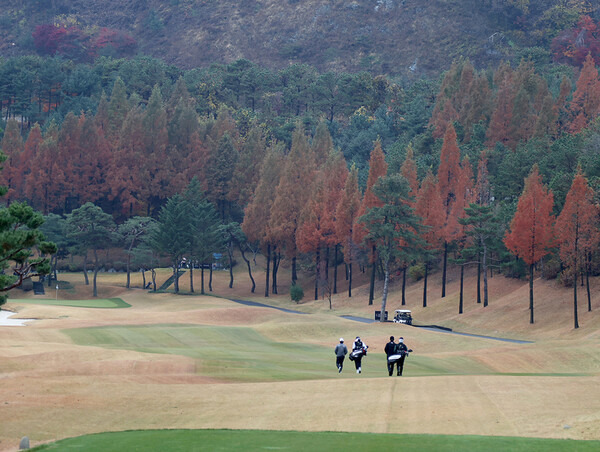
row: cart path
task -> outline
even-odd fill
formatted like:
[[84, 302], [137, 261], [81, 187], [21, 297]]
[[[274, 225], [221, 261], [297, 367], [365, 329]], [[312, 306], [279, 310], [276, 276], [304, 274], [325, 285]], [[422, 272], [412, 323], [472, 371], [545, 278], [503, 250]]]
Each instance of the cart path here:
[[[425, 325], [421, 326], [415, 325], [410, 325], [413, 327], [424, 329], [432, 331], [466, 336], [500, 341], [512, 343], [525, 344], [533, 343], [533, 341], [520, 340], [514, 339], [495, 337], [454, 331], [448, 328], [432, 325]], [[290, 309], [273, 306], [258, 302], [236, 299], [230, 299], [231, 301], [248, 306], [269, 308], [279, 310], [287, 313], [307, 315], [310, 313], [308, 313]], [[363, 323], [375, 323], [375, 320], [368, 318], [350, 315], [342, 315], [338, 317]]]

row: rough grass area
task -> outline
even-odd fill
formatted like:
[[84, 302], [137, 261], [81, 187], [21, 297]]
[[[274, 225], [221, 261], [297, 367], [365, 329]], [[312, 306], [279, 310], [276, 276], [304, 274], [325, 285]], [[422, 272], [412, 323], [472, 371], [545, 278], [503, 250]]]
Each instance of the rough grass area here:
[[119, 298], [112, 298], [96, 299], [80, 300], [42, 299], [32, 298], [30, 299], [20, 299], [18, 303], [33, 304], [60, 306], [80, 307], [91, 308], [107, 308], [111, 309], [118, 308], [128, 308], [132, 306]]
[[97, 434], [68, 439], [34, 448], [32, 451], [84, 450], [88, 452], [104, 452], [110, 450], [142, 450], [146, 452], [231, 451], [242, 451], [283, 450], [293, 452], [304, 452], [308, 450], [317, 450], [330, 452], [392, 450], [401, 450], [405, 452], [437, 451], [442, 450], [450, 451], [521, 452], [567, 452], [572, 451], [583, 452], [600, 450], [600, 441], [580, 441], [528, 438], [467, 436], [421, 435], [376, 434], [360, 433], [269, 431], [237, 430], [160, 430], [156, 431], [135, 431]]

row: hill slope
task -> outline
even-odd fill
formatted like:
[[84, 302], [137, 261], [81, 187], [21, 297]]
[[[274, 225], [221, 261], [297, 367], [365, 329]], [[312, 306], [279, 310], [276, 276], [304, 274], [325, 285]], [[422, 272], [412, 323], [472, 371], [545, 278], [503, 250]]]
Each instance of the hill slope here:
[[[556, 32], [559, 26], [571, 24], [577, 18], [574, 9], [584, 6], [563, 6], [549, 26], [542, 20], [551, 8], [564, 3], [556, 0], [542, 0], [526, 7], [516, 5], [529, 2], [458, 0], [302, 0], [275, 1], [271, 0], [172, 0], [168, 2], [153, 0], [104, 1], [56, 0], [45, 2], [4, 0], [4, 12], [0, 17], [0, 52], [4, 55], [31, 53], [35, 50], [32, 36], [35, 26], [52, 23], [78, 27], [90, 36], [101, 27], [108, 27], [131, 35], [137, 42], [137, 50], [185, 68], [245, 58], [271, 68], [280, 68], [292, 62], [307, 63], [324, 70], [368, 71], [408, 76], [433, 75], [448, 67], [453, 59], [461, 56], [468, 57], [481, 67], [504, 59], [518, 57], [518, 46], [547, 45], [548, 36], [540, 33], [542, 25]], [[593, 13], [594, 6], [587, 6], [587, 12]]]

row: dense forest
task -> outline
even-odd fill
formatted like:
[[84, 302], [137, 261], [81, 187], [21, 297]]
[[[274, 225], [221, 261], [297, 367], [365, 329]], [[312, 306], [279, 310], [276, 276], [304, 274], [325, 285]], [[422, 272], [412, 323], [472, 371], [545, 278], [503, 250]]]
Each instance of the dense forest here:
[[[438, 80], [424, 78], [413, 82], [368, 72], [322, 72], [308, 64], [292, 64], [282, 69], [270, 69], [244, 59], [185, 70], [145, 55], [129, 58], [98, 56], [85, 63], [59, 54], [14, 56], [0, 60], [0, 112], [3, 123], [1, 149], [6, 156], [0, 182], [7, 187], [6, 205], [24, 200], [47, 217], [42, 230], [59, 247], [52, 264], [69, 254], [82, 256], [86, 281], [88, 259], [93, 258], [95, 276], [102, 264], [99, 250], [118, 246], [126, 250], [126, 267], [153, 271], [162, 255], [173, 268], [176, 292], [178, 269], [183, 264], [211, 269], [215, 253], [226, 255], [231, 268], [235, 245], [254, 279], [245, 252], [265, 254], [268, 269], [265, 296], [277, 289], [277, 271], [282, 261], [292, 268], [292, 281], [297, 281], [297, 265], [314, 272], [315, 295], [337, 292], [337, 264], [345, 263], [351, 297], [353, 265], [371, 269], [371, 296], [377, 275], [384, 281], [383, 309], [390, 278], [397, 276], [426, 281], [431, 271], [439, 269], [444, 282], [448, 265], [476, 265], [482, 282], [480, 302], [487, 307], [487, 276], [493, 267], [512, 277], [528, 277], [532, 285], [535, 271], [549, 278], [557, 278], [574, 287], [574, 321], [577, 328], [577, 282], [598, 273], [600, 149], [600, 31], [593, 17], [583, 16], [552, 40], [551, 47], [514, 64], [508, 62], [478, 70], [468, 58], [456, 59]], [[56, 29], [36, 29], [36, 39]], [[533, 288], [529, 315], [534, 322]]]

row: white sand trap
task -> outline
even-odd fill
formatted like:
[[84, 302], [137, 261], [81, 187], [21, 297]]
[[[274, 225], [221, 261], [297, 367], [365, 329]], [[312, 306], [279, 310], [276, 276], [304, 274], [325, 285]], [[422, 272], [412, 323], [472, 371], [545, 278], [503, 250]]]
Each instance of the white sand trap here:
[[0, 310], [0, 326], [25, 326], [25, 322], [32, 321], [36, 319], [11, 319], [9, 318], [17, 313], [10, 311]]

